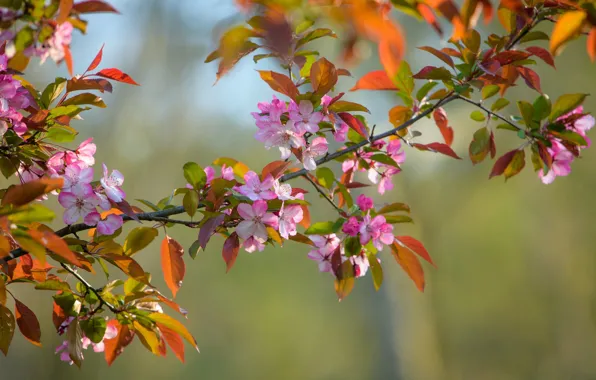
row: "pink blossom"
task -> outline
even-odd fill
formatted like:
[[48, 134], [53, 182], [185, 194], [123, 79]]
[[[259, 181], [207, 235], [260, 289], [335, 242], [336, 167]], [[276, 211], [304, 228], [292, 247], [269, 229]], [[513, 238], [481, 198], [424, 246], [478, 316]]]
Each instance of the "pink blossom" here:
[[406, 156], [405, 151], [401, 150], [402, 147], [401, 142], [399, 139], [394, 139], [389, 142], [386, 149], [388, 154], [398, 165], [403, 163], [404, 161], [405, 163]]
[[82, 185], [71, 188], [71, 192], [65, 191], [60, 192], [58, 199], [59, 203], [66, 209], [63, 216], [63, 219], [66, 224], [73, 224], [81, 218], [85, 218], [91, 212], [96, 211], [96, 207], [99, 202], [93, 190], [90, 185]]
[[566, 149], [562, 144], [555, 140], [551, 140], [552, 147], [547, 149], [553, 159], [552, 166], [546, 175], [544, 173], [544, 169], [541, 169], [538, 174], [544, 184], [551, 184], [557, 176], [567, 176], [571, 171], [570, 165], [574, 158], [573, 154]]
[[260, 252], [264, 250], [265, 246], [265, 241], [262, 240], [254, 237], [255, 236], [251, 236], [247, 239], [243, 241], [243, 247], [247, 252], [252, 253], [256, 251]]
[[339, 247], [340, 241], [335, 234], [323, 236], [315, 235], [310, 236], [310, 238], [318, 249], [311, 250], [308, 254], [309, 259], [317, 261], [319, 264], [319, 272], [332, 272], [331, 258], [336, 249]]
[[323, 155], [328, 152], [328, 147], [327, 140], [323, 137], [315, 137], [305, 151], [302, 154], [302, 161], [305, 169], [309, 170], [315, 170], [317, 165], [315, 159]]
[[5, 74], [0, 76], [0, 98], [6, 99], [7, 101], [14, 97], [17, 93], [17, 89], [21, 87], [21, 84], [10, 75]]
[[372, 167], [368, 172], [368, 176], [369, 180], [375, 184], [378, 184], [378, 193], [382, 194], [393, 189], [392, 176], [399, 173], [401, 171], [396, 168], [383, 165], [379, 165], [378, 168]]
[[357, 218], [353, 216], [349, 218], [347, 222], [345, 222], [342, 228], [342, 232], [343, 232], [352, 237], [357, 236], [360, 228], [360, 224], [357, 219]]
[[100, 214], [94, 211], [85, 216], [84, 221], [85, 224], [92, 226], [96, 225], [97, 231], [99, 235], [104, 235], [108, 236], [114, 234], [123, 224], [123, 219], [121, 215], [109, 214], [106, 218], [102, 220]]
[[[204, 168], [204, 171], [206, 175], [206, 182], [209, 186], [215, 177], [215, 170], [210, 166], [208, 166]], [[187, 188], [191, 189], [195, 188], [193, 186], [188, 184], [187, 187]]]
[[70, 45], [71, 41], [73, 28], [72, 24], [68, 22], [63, 23], [58, 25], [55, 30], [53, 35], [48, 39], [46, 43], [49, 47], [41, 54], [41, 62], [43, 63], [50, 56], [55, 62], [59, 62], [63, 60], [65, 56], [65, 52], [64, 45]]
[[122, 201], [126, 195], [120, 187], [123, 183], [124, 179], [123, 175], [117, 170], [113, 170], [109, 176], [108, 171], [107, 165], [103, 164], [103, 176], [100, 180], [100, 182], [105, 191], [106, 194], [109, 199], [117, 203]]
[[93, 178], [93, 168], [87, 167], [83, 168], [77, 164], [71, 164], [64, 169], [64, 175], [61, 177], [64, 179], [64, 183], [63, 190], [67, 191], [71, 191], [73, 188], [88, 185], [92, 182]]
[[393, 243], [394, 239], [395, 239], [392, 233], [393, 229], [393, 225], [386, 223], [385, 217], [381, 215], [378, 215], [371, 220], [370, 215], [364, 216], [362, 224], [360, 226], [360, 243], [365, 246], [369, 241], [373, 240], [373, 245], [379, 250], [383, 250], [383, 244], [387, 245]]
[[273, 183], [274, 192], [276, 195], [277, 199], [284, 201], [288, 200], [297, 199], [291, 195], [292, 193], [292, 188], [290, 184], [285, 183], [281, 184], [279, 180], [275, 180], [274, 185]]
[[87, 166], [94, 166], [95, 162], [94, 154], [96, 153], [96, 145], [92, 142], [94, 138], [88, 138], [80, 144], [75, 153], [79, 161], [79, 164], [83, 163]]
[[354, 255], [349, 258], [350, 262], [353, 264], [354, 276], [357, 278], [365, 276], [370, 265], [368, 259], [365, 254], [360, 254], [358, 255]]
[[357, 197], [357, 204], [362, 211], [366, 211], [373, 208], [373, 200], [363, 194], [362, 194]]
[[350, 170], [364, 170], [360, 165], [360, 160], [362, 160], [368, 164], [368, 165], [372, 165], [370, 158], [374, 153], [372, 152], [367, 152], [359, 151], [358, 154], [352, 154], [350, 158], [347, 159], [342, 162], [342, 170], [344, 173]]
[[323, 114], [320, 112], [314, 112], [312, 101], [302, 100], [299, 105], [292, 101], [289, 108], [289, 116], [290, 120], [294, 121], [296, 128], [300, 131], [315, 133], [320, 129], [318, 125], [323, 119]]
[[274, 182], [273, 178], [270, 174], [261, 182], [258, 175], [253, 171], [249, 171], [244, 175], [245, 185], [240, 186], [236, 188], [239, 193], [247, 197], [252, 201], [261, 200], [269, 200], [276, 199], [277, 195], [273, 191], [269, 190], [273, 187]]
[[229, 167], [224, 164], [221, 169], [222, 178], [225, 180], [231, 181], [234, 180], [234, 172], [232, 167]]
[[49, 173], [53, 175], [62, 173], [67, 165], [77, 162], [77, 158], [75, 153], [70, 151], [65, 151], [61, 152], [56, 152], [53, 156], [49, 158], [46, 164], [48, 168]]
[[68, 341], [64, 341], [56, 348], [55, 352], [56, 354], [60, 353], [60, 359], [61, 361], [69, 363], [70, 366], [74, 363], [71, 359], [69, 355], [68, 348]]
[[244, 220], [239, 223], [236, 230], [240, 238], [245, 239], [253, 238], [262, 242], [263, 244], [268, 238], [268, 234], [266, 228], [266, 224], [276, 229], [278, 225], [278, 217], [271, 213], [267, 212], [268, 205], [266, 201], [258, 200], [251, 205], [244, 203], [238, 205], [238, 212]]
[[10, 106], [16, 109], [24, 109], [32, 105], [36, 105], [35, 101], [29, 91], [22, 87], [19, 82], [19, 87], [16, 92], [15, 96], [8, 100]]
[[251, 113], [256, 122], [257, 127], [261, 128], [269, 128], [273, 124], [281, 124], [281, 115], [287, 111], [287, 107], [285, 103], [274, 96], [271, 103], [262, 102], [257, 105], [261, 113]]
[[301, 205], [291, 205], [286, 207], [282, 206], [279, 217], [279, 223], [278, 230], [281, 236], [285, 239], [289, 239], [289, 236], [295, 236], [297, 233], [296, 224], [303, 220], [303, 211]]
[[341, 122], [337, 123], [336, 123], [334, 127], [335, 129], [333, 133], [334, 138], [336, 142], [345, 142], [347, 138], [348, 130], [349, 132], [349, 127], [346, 123]]
[[33, 165], [25, 165], [21, 163], [18, 170], [19, 176], [22, 183], [25, 183], [37, 180], [44, 175], [43, 170]]
[[286, 159], [290, 157], [291, 153], [291, 148], [299, 148], [304, 147], [306, 143], [303, 137], [304, 132], [299, 131], [295, 126], [293, 121], [289, 120], [285, 125], [280, 123], [271, 124], [269, 127], [261, 129], [255, 134], [255, 138], [265, 144], [265, 148], [269, 149], [273, 147], [278, 147], [281, 153], [281, 158]]

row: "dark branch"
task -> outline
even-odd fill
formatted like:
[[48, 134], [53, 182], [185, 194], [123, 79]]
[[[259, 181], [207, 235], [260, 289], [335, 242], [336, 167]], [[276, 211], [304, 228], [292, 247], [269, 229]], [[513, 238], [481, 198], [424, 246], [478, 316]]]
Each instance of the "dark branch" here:
[[108, 302], [101, 296], [100, 292], [96, 289], [74, 270], [67, 265], [68, 264], [61, 263], [62, 267], [76, 278], [86, 289], [86, 291], [94, 293], [98, 299], [100, 303], [95, 312], [104, 304], [108, 309], [114, 313], [120, 312], [120, 310]]
[[480, 103], [464, 97], [460, 95], [456, 96], [462, 100], [479, 108], [486, 112], [489, 116], [491, 115], [496, 117], [501, 120], [515, 128], [521, 131], [524, 129], [520, 127], [508, 120], [504, 117], [490, 110], [485, 107]]
[[336, 205], [333, 201], [319, 186], [319, 185], [312, 180], [308, 174], [304, 174], [304, 178], [308, 180], [322, 197], [335, 208], [338, 212], [343, 213], [343, 210]]

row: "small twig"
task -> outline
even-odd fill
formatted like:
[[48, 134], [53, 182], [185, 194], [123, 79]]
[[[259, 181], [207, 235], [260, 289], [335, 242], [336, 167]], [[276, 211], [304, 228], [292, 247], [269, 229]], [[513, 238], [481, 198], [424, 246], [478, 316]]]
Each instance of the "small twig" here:
[[305, 174], [303, 177], [308, 180], [322, 197], [326, 199], [326, 201], [332, 205], [338, 212], [343, 213], [344, 211], [336, 205], [330, 197], [310, 178], [308, 174]]
[[494, 116], [515, 128], [521, 131], [525, 130], [508, 120], [504, 117], [490, 110], [485, 107], [480, 103], [464, 97], [460, 95], [457, 95], [458, 98], [481, 109], [487, 113], [488, 114]]
[[98, 307], [92, 312], [95, 313], [100, 309], [103, 304], [111, 310], [114, 314], [121, 311], [101, 297], [101, 293], [90, 284], [74, 270], [67, 265], [68, 264], [61, 263], [62, 267], [71, 274], [85, 287], [87, 292], [93, 292], [98, 299], [100, 303]]

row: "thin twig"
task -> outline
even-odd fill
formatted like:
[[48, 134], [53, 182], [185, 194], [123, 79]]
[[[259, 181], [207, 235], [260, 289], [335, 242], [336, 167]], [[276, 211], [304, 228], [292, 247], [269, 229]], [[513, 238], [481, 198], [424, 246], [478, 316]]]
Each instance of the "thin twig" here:
[[338, 212], [343, 213], [344, 211], [336, 205], [330, 197], [310, 178], [308, 174], [305, 174], [303, 177], [309, 181], [320, 195], [338, 211]]
[[508, 120], [504, 117], [490, 110], [485, 107], [479, 102], [466, 98], [460, 95], [457, 95], [458, 98], [481, 109], [487, 113], [488, 114], [494, 116], [515, 128], [521, 131], [525, 130]]
[[94, 313], [96, 313], [101, 306], [104, 305], [111, 311], [114, 313], [120, 312], [120, 310], [108, 302], [101, 296], [100, 292], [96, 289], [90, 284], [74, 270], [69, 266], [67, 264], [61, 263], [62, 267], [76, 278], [86, 289], [86, 291], [89, 291], [95, 294], [101, 304], [95, 309]]

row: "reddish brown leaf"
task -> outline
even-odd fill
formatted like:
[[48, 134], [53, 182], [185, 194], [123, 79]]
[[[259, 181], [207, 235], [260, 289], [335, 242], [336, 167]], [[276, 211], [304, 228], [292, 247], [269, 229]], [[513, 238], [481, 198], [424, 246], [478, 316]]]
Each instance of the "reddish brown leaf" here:
[[117, 330], [117, 336], [111, 339], [105, 339], [104, 342], [105, 346], [104, 353], [106, 362], [110, 366], [119, 355], [123, 352], [124, 348], [130, 344], [134, 338], [134, 331], [129, 328], [128, 325], [121, 325], [117, 320], [113, 319], [108, 322], [108, 326], [115, 326]]
[[80, 13], [98, 13], [102, 12], [119, 13], [118, 11], [109, 4], [103, 1], [97, 0], [90, 0], [86, 1], [82, 1], [74, 5], [72, 9]]
[[506, 153], [497, 160], [494, 165], [490, 174], [489, 178], [496, 176], [502, 175], [511, 164], [514, 158], [519, 151], [516, 149]]
[[528, 86], [529, 87], [539, 92], [540, 93], [542, 93], [541, 88], [541, 84], [539, 75], [534, 71], [526, 67], [517, 67], [517, 70], [519, 73], [523, 78], [525, 82]]
[[397, 240], [404, 245], [409, 249], [414, 252], [431, 264], [436, 267], [436, 266], [425, 247], [421, 242], [414, 238], [409, 236], [396, 236]]
[[222, 256], [226, 264], [226, 274], [231, 269], [235, 262], [239, 251], [240, 245], [238, 236], [236, 232], [233, 232], [226, 240], [223, 245]]
[[593, 62], [596, 61], [596, 26], [592, 27], [589, 33], [587, 40], [587, 51], [590, 57], [590, 58]]
[[270, 174], [275, 180], [282, 176], [287, 169], [292, 165], [292, 161], [285, 161], [277, 160], [279, 161], [274, 161], [266, 165], [262, 170], [261, 176], [261, 180], [264, 180]]
[[46, 230], [42, 231], [32, 229], [28, 231], [29, 236], [52, 252], [59, 256], [69, 263], [78, 267], [86, 269], [89, 265], [84, 265], [82, 261], [68, 248], [68, 244], [58, 236], [51, 232]]
[[433, 118], [443, 137], [447, 145], [451, 147], [453, 140], [454, 136], [454, 132], [452, 128], [448, 126], [448, 122], [447, 115], [443, 108], [439, 108], [433, 112]]
[[436, 143], [424, 144], [415, 143], [411, 145], [420, 150], [424, 151], [428, 151], [440, 153], [457, 159], [461, 159], [453, 150], [452, 148], [445, 144], [434, 142]]
[[6, 356], [13, 338], [15, 329], [15, 319], [13, 314], [10, 309], [0, 304], [0, 351]]
[[185, 274], [185, 264], [182, 257], [184, 250], [182, 246], [178, 242], [166, 235], [161, 244], [161, 263], [164, 274], [165, 282], [175, 298], [177, 292], [180, 288]]
[[500, 63], [501, 66], [505, 66], [517, 61], [525, 60], [531, 56], [531, 54], [527, 52], [521, 51], [511, 50], [507, 50], [509, 51], [504, 51], [497, 54], [494, 58], [496, 60]]
[[552, 56], [549, 51], [545, 49], [540, 47], [535, 46], [533, 47], [529, 47], [525, 49], [533, 55], [538, 57], [548, 64], [554, 68], [556, 68], [555, 65], [554, 60]]
[[25, 205], [33, 201], [39, 197], [52, 191], [63, 187], [63, 178], [41, 178], [41, 179], [18, 185], [12, 185], [7, 189], [1, 202], [2, 206], [11, 204], [15, 206], [20, 206]]
[[290, 78], [286, 75], [271, 71], [259, 71], [261, 78], [275, 91], [283, 94], [294, 100], [296, 99], [299, 94], [299, 92], [296, 86]]
[[114, 68], [108, 68], [103, 70], [93, 75], [95, 75], [110, 79], [120, 82], [139, 86], [139, 84], [132, 79], [128, 74], [124, 73], [118, 69]]
[[352, 115], [348, 113], [342, 112], [343, 113], [338, 113], [338, 115], [347, 125], [366, 139], [368, 139], [368, 137], [365, 126], [363, 125], [361, 121], [356, 118]]
[[[52, 321], [57, 331], [61, 325], [68, 317], [64, 312], [62, 308], [54, 301], [53, 304]], [[62, 292], [57, 293], [61, 295]]]
[[424, 47], [419, 47], [418, 49], [426, 51], [432, 54], [447, 64], [451, 67], [454, 67], [454, 63], [451, 57], [446, 53], [429, 46], [422, 46]]
[[378, 71], [373, 71], [366, 74], [356, 82], [355, 86], [349, 91], [364, 90], [386, 90], [397, 91], [398, 89], [383, 69]]
[[41, 347], [41, 343], [40, 341], [41, 335], [41, 331], [39, 323], [37, 318], [35, 314], [25, 305], [19, 301], [20, 300], [15, 299], [15, 314], [18, 327], [20, 331], [26, 339], [35, 345]]
[[130, 277], [144, 284], [149, 285], [143, 269], [132, 257], [124, 255], [119, 255], [112, 253], [100, 253], [101, 257], [111, 262], [116, 266], [124, 273]]
[[171, 329], [160, 323], [155, 323], [162, 334], [165, 341], [172, 350], [178, 359], [184, 364], [184, 359], [185, 351], [183, 341], [181, 337], [177, 333]]
[[490, 151], [491, 159], [494, 159], [496, 155], [496, 147], [494, 135], [493, 131], [491, 131], [490, 138]]
[[337, 72], [335, 66], [325, 58], [321, 58], [314, 63], [311, 68], [310, 76], [312, 87], [315, 93], [321, 96], [326, 94], [328, 92], [334, 87], [337, 82], [338, 78]]
[[402, 268], [414, 282], [420, 291], [424, 291], [425, 284], [424, 273], [422, 266], [420, 262], [416, 256], [407, 248], [400, 245], [396, 242], [395, 242], [390, 246], [393, 257]]
[[58, 17], [57, 17], [56, 21], [59, 25], [60, 24], [64, 23], [68, 18], [73, 7], [74, 0], [60, 0], [59, 11]]
[[461, 39], [465, 34], [466, 28], [462, 20], [458, 9], [456, 5], [453, 0], [427, 0], [426, 3], [431, 7], [447, 18], [454, 28], [453, 29], [452, 39], [457, 41]]
[[98, 67], [98, 66], [101, 62], [102, 58], [104, 45], [103, 44], [96, 56], [93, 60], [89, 66], [86, 71], [87, 72], [91, 71]]
[[64, 55], [64, 60], [66, 64], [68, 72], [71, 77], [74, 75], [73, 61], [71, 51], [69, 45], [65, 44], [63, 45]]
[[99, 78], [91, 78], [79, 79], [73, 78], [67, 81], [67, 92], [86, 90], [98, 90], [102, 93], [106, 91], [111, 93], [113, 88], [111, 84], [108, 80]]

